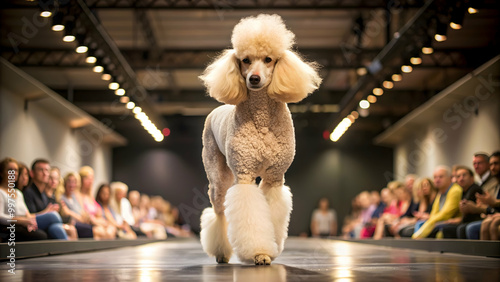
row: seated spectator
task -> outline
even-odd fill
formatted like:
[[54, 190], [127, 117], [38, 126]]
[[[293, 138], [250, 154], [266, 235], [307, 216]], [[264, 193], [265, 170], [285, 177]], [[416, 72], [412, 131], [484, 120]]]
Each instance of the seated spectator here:
[[438, 230], [435, 228], [437, 223], [456, 217], [460, 213], [459, 204], [462, 197], [462, 188], [457, 184], [451, 182], [451, 172], [449, 168], [445, 166], [438, 166], [434, 171], [434, 185], [438, 190], [438, 194], [432, 208], [429, 218], [418, 228], [419, 223], [418, 222], [413, 235], [412, 236], [413, 239], [420, 239], [428, 237], [435, 237]]
[[45, 193], [48, 184], [50, 167], [48, 160], [38, 159], [33, 162], [31, 172], [32, 183], [25, 188], [23, 193], [26, 205], [31, 213], [35, 214], [36, 216], [39, 228], [47, 231], [49, 238], [68, 240], [68, 237], [63, 225], [61, 217], [58, 212], [60, 208], [58, 204], [51, 204], [48, 199]]
[[116, 228], [105, 219], [103, 211], [101, 207], [97, 202], [93, 196], [92, 190], [94, 179], [94, 172], [92, 168], [88, 166], [83, 166], [79, 172], [81, 180], [80, 193], [79, 193], [81, 200], [83, 210], [89, 216], [90, 222], [93, 226], [98, 226], [104, 229], [105, 237], [107, 239], [112, 239], [116, 238], [117, 233]]
[[167, 237], [166, 229], [160, 221], [156, 220], [153, 215], [157, 214], [156, 210], [150, 205], [150, 199], [148, 195], [142, 194], [140, 198], [140, 202], [139, 207], [140, 211], [138, 220], [136, 220], [136, 227], [139, 227], [148, 237], [158, 239], [166, 239]]
[[110, 206], [114, 211], [115, 213], [120, 215], [131, 227], [134, 232], [135, 232], [137, 236], [148, 236], [142, 230], [141, 232], [140, 226], [136, 227], [135, 219], [132, 211], [132, 207], [130, 203], [126, 197], [128, 191], [128, 187], [125, 183], [121, 182], [113, 182], [110, 184], [111, 192]]
[[[462, 208], [466, 202], [476, 206], [476, 193], [483, 193], [482, 189], [476, 184], [474, 182], [474, 175], [473, 171], [469, 168], [464, 166], [456, 166], [456, 183], [462, 187], [463, 192], [461, 201], [460, 206], [461, 216], [442, 222], [442, 226], [440, 227], [443, 233], [443, 238], [465, 238], [465, 226], [469, 223], [475, 221], [480, 220], [480, 214], [476, 213], [472, 213]], [[462, 235], [458, 236], [457, 233], [458, 232], [462, 233]]]
[[372, 190], [370, 194], [372, 204], [376, 206], [376, 208], [372, 214], [372, 219], [378, 219], [383, 212], [383, 211], [385, 207], [385, 204], [382, 200], [381, 202], [381, 197], [379, 191], [375, 190]]
[[16, 186], [19, 190], [24, 191], [24, 190], [28, 185], [30, 181], [29, 170], [26, 165], [22, 163], [18, 163], [19, 167], [19, 175], [18, 180], [16, 184]]
[[[488, 241], [489, 237], [486, 230], [490, 229], [489, 225], [492, 217], [495, 213], [500, 211], [500, 198], [499, 185], [486, 191], [483, 188], [484, 194], [476, 194], [477, 201], [477, 205], [473, 205], [469, 203], [464, 204], [464, 208], [471, 212], [486, 214], [487, 216], [485, 224], [483, 225], [483, 220], [474, 221], [470, 223], [465, 227], [466, 231], [465, 231], [467, 239], [480, 239], [481, 229], [483, 229], [483, 238]], [[496, 151], [489, 159], [490, 165], [490, 176], [494, 178], [497, 182], [500, 175], [500, 169], [497, 164], [500, 160], [500, 152]]]
[[413, 214], [413, 218], [407, 218], [400, 224], [402, 225], [397, 234], [401, 237], [411, 237], [414, 232], [415, 224], [419, 221], [424, 221], [428, 219], [436, 196], [437, 194], [437, 190], [434, 186], [431, 179], [427, 178], [422, 178], [415, 183], [415, 187], [412, 190], [416, 192], [415, 199], [418, 204], [418, 208]]
[[64, 177], [64, 192], [61, 198], [62, 214], [70, 218], [74, 223], [79, 238], [93, 238], [97, 240], [112, 238], [113, 234], [107, 234], [104, 226], [98, 225], [93, 225], [89, 216], [82, 207], [81, 199], [78, 192], [80, 181], [80, 175], [75, 173], [71, 172]]
[[[485, 213], [487, 216], [483, 221], [481, 225], [480, 238], [482, 240], [499, 240], [500, 212], [500, 185], [498, 184], [492, 195], [486, 192], [485, 195], [477, 194], [478, 200], [481, 203], [488, 206], [485, 211]], [[500, 150], [492, 154], [489, 159], [490, 165], [490, 169], [491, 175], [497, 179], [499, 183], [500, 183]]]
[[123, 220], [122, 216], [118, 213], [116, 213], [111, 209], [109, 205], [110, 201], [110, 197], [111, 191], [109, 185], [103, 183], [99, 188], [96, 196], [96, 200], [101, 206], [103, 210], [106, 220], [116, 227], [117, 231], [118, 237], [124, 239], [136, 239], [137, 237], [135, 233], [131, 228], [127, 222]]
[[474, 154], [473, 161], [473, 166], [475, 171], [479, 177], [480, 180], [478, 184], [483, 190], [483, 191], [493, 195], [498, 184], [497, 178], [492, 175], [489, 168], [489, 155], [483, 152], [479, 152]]
[[[38, 224], [35, 216], [30, 213], [24, 201], [23, 195], [21, 191], [8, 184], [10, 184], [18, 180], [18, 166], [16, 160], [7, 157], [0, 162], [0, 238], [2, 242], [5, 242], [8, 238], [11, 231], [7, 228], [11, 224], [8, 220], [16, 220], [15, 228], [16, 240], [17, 241], [46, 240], [47, 236], [46, 232], [38, 228]], [[13, 197], [15, 201], [15, 208], [13, 212], [9, 209], [9, 199], [12, 199]]]
[[[49, 180], [46, 188], [44, 192], [48, 198], [49, 204], [56, 204], [61, 207], [60, 201], [60, 197], [64, 188], [62, 182], [62, 180], [59, 169], [55, 167], [51, 167], [49, 175]], [[73, 223], [70, 223], [68, 217], [64, 217], [66, 218], [62, 218], [63, 222], [63, 226], [68, 236], [68, 240], [77, 240], [78, 236], [76, 228]], [[56, 190], [58, 194], [56, 201]], [[60, 214], [62, 210], [61, 208]]]
[[321, 237], [336, 236], [337, 232], [337, 221], [336, 214], [335, 210], [329, 208], [329, 202], [327, 198], [324, 197], [319, 200], [318, 208], [314, 210], [312, 215], [310, 227], [311, 231], [313, 237]]
[[373, 239], [377, 240], [382, 238], [386, 231], [386, 225], [389, 224], [400, 217], [401, 213], [398, 204], [398, 200], [393, 190], [398, 189], [395, 187], [404, 187], [393, 182], [388, 184], [393, 189], [386, 188], [382, 189], [381, 194], [382, 201], [385, 203], [386, 207], [383, 212], [381, 216], [377, 221], [376, 227], [374, 232]]
[[356, 234], [355, 229], [356, 225], [357, 227], [360, 219], [359, 216], [361, 210], [358, 199], [359, 195], [355, 196], [351, 201], [351, 209], [347, 216], [344, 219], [344, 224], [342, 228], [342, 234], [343, 238], [347, 239], [350, 238], [358, 238], [360, 233]]

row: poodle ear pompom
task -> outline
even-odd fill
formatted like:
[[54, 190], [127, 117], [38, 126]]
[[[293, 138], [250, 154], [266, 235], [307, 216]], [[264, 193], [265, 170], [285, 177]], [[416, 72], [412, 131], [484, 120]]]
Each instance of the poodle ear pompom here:
[[322, 80], [318, 74], [317, 69], [318, 68], [317, 64], [304, 62], [297, 54], [291, 51], [287, 50], [276, 64], [273, 74], [272, 80], [268, 88], [268, 93], [270, 97], [286, 103], [293, 103], [301, 101], [318, 88]]
[[243, 78], [240, 71], [239, 62], [235, 55], [234, 50], [226, 50], [210, 64], [199, 78], [203, 81], [207, 89], [209, 95], [218, 101], [223, 103], [236, 105], [246, 100], [247, 98], [247, 89]]

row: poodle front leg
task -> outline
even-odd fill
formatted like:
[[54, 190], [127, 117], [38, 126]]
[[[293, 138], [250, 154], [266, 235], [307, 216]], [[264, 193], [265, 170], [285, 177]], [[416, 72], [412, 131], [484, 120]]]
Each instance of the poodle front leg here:
[[263, 179], [260, 185], [260, 187], [265, 196], [271, 211], [271, 220], [273, 224], [276, 242], [278, 247], [278, 256], [283, 250], [285, 241], [288, 236], [288, 229], [291, 211], [292, 211], [292, 195], [289, 187], [283, 185], [283, 181], [270, 182]]
[[228, 229], [229, 241], [233, 247], [235, 252], [241, 261], [258, 264], [270, 264], [272, 259], [276, 257], [278, 253], [278, 249], [275, 242], [273, 225], [270, 216], [270, 211], [269, 206], [261, 190], [254, 184], [236, 184], [227, 191], [225, 202], [225, 214], [228, 221]]

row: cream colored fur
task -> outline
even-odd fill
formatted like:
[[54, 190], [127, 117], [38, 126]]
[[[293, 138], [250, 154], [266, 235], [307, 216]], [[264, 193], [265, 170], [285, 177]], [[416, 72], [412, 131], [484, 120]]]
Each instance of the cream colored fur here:
[[[216, 109], [207, 117], [203, 134], [203, 161], [209, 182], [209, 196], [214, 210], [205, 210], [201, 219], [201, 241], [204, 249], [209, 255], [216, 256], [218, 261], [229, 261], [230, 253], [225, 238], [226, 233], [224, 215], [227, 219], [228, 241], [240, 259], [245, 262], [252, 261], [256, 264], [268, 264], [282, 251], [288, 232], [288, 225], [292, 208], [292, 196], [288, 187], [284, 186], [284, 174], [292, 162], [295, 154], [295, 139], [292, 119], [286, 103], [300, 101], [319, 87], [321, 80], [317, 73], [315, 64], [302, 61], [299, 55], [290, 50], [294, 42], [294, 34], [288, 30], [278, 15], [261, 15], [241, 20], [234, 28], [232, 37], [233, 49], [227, 50], [207, 67], [201, 78], [207, 88], [209, 95], [219, 101], [227, 104]], [[256, 89], [253, 89], [248, 78], [266, 71]], [[259, 187], [255, 184], [255, 180], [259, 175], [262, 179]]]

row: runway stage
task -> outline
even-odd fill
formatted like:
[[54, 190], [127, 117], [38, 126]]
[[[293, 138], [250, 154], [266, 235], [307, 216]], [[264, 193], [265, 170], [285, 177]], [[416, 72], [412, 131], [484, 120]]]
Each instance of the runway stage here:
[[263, 282], [298, 281], [467, 281], [500, 281], [500, 259], [484, 257], [433, 252], [387, 247], [335, 240], [304, 238], [288, 238], [284, 253], [269, 266], [241, 265], [234, 255], [229, 264], [217, 265], [214, 258], [209, 258], [203, 253], [200, 243], [194, 239], [169, 239], [165, 241], [136, 246], [90, 252], [48, 256], [16, 260], [16, 275], [9, 274], [5, 259], [0, 268], [0, 281], [103, 281], [107, 282], [118, 281], [139, 281], [143, 282], [156, 281], [251, 281]]

